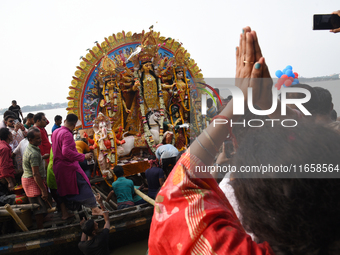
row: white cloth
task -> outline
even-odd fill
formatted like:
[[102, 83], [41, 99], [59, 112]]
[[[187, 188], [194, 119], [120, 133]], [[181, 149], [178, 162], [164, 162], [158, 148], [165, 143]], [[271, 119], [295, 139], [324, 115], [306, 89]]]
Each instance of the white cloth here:
[[11, 146], [12, 150], [13, 151], [14, 151], [20, 142], [24, 139], [27, 134], [27, 130], [26, 127], [24, 131], [23, 132], [20, 128], [18, 131], [15, 131], [15, 129], [10, 127], [6, 127], [11, 131], [13, 137], [13, 141], [9, 144]]
[[[238, 218], [241, 220], [241, 215], [239, 211], [239, 208], [238, 203], [235, 196], [233, 187], [229, 184], [230, 180], [229, 175], [230, 177], [230, 173], [228, 173], [219, 184], [220, 189], [223, 191], [228, 200], [230, 204], [233, 208]], [[250, 233], [246, 232], [251, 236], [252, 240], [254, 240], [254, 234], [252, 233]]]
[[0, 123], [0, 129], [3, 128], [7, 127], [6, 126], [6, 124], [3, 119]]
[[28, 139], [26, 138], [22, 140], [21, 141], [18, 145], [13, 152], [14, 154], [23, 156], [26, 149], [29, 143]]

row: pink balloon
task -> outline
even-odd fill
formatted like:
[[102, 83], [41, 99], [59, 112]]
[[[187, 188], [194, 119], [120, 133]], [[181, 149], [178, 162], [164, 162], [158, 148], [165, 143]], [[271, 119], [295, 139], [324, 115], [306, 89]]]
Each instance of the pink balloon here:
[[294, 80], [294, 78], [292, 77], [287, 78], [293, 82]]
[[296, 72], [294, 72], [295, 78], [298, 78], [298, 73]]
[[286, 80], [288, 77], [286, 74], [283, 74], [281, 77], [281, 78]]
[[289, 79], [287, 80], [286, 80], [284, 84], [286, 84], [284, 85], [288, 87], [292, 85], [292, 81]]
[[278, 79], [277, 84], [279, 85], [283, 85], [283, 84], [285, 80], [286, 79], [283, 79], [282, 77]]

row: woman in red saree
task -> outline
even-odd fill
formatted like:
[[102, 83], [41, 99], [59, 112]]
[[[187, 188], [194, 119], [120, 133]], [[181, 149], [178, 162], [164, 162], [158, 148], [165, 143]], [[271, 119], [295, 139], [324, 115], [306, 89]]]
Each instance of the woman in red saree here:
[[[340, 203], [338, 197], [340, 192], [339, 181], [335, 179], [274, 179], [236, 179], [234, 184], [235, 194], [240, 203], [240, 210], [243, 217], [242, 222], [246, 222], [247, 231], [252, 231], [257, 238], [256, 242], [246, 233], [229, 202], [210, 174], [208, 166], [212, 165], [216, 152], [231, 130], [227, 125], [211, 125], [195, 141], [177, 163], [156, 198], [155, 209], [149, 236], [149, 254], [315, 254], [339, 254], [339, 222], [336, 215], [340, 214]], [[323, 159], [325, 163], [340, 163], [338, 157], [340, 150], [340, 136], [324, 127], [312, 126], [304, 137], [301, 128], [281, 129], [280, 141], [286, 146], [281, 147], [276, 144], [275, 150], [288, 155], [287, 160], [279, 154], [273, 154], [274, 165], [277, 161], [307, 163]], [[240, 45], [236, 51], [237, 67], [236, 84], [242, 91], [247, 102], [247, 89], [252, 86], [254, 104], [266, 105], [271, 99], [272, 83], [258, 83], [253, 78], [270, 78], [269, 72], [262, 56], [255, 32], [246, 26], [240, 39]], [[248, 155], [256, 152], [256, 146], [262, 141], [266, 141], [262, 146], [263, 152], [273, 141], [267, 139], [263, 136], [252, 135], [254, 141], [248, 146], [240, 145], [238, 163], [248, 165], [260, 162]], [[233, 102], [231, 101], [219, 115], [217, 119], [237, 121], [238, 117], [233, 115]], [[323, 138], [318, 140], [320, 146], [314, 155], [310, 153], [316, 134], [322, 134]], [[295, 112], [287, 109], [288, 116], [296, 116]], [[297, 153], [286, 148], [297, 148]], [[328, 158], [320, 152], [326, 151]], [[264, 161], [267, 155], [261, 154]], [[307, 198], [310, 194], [312, 203]], [[276, 134], [272, 130], [271, 137]], [[264, 201], [272, 204], [261, 203]], [[266, 152], [271, 155], [267, 148]]]

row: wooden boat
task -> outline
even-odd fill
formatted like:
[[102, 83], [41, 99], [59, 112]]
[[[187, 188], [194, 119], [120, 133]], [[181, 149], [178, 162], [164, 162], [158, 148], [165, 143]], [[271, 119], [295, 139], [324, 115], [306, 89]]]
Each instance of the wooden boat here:
[[[79, 224], [80, 220], [84, 217], [89, 217], [89, 209], [84, 208], [79, 212], [75, 212], [75, 217], [64, 222], [60, 218], [44, 223], [44, 229], [13, 233], [0, 236], [0, 254], [60, 254], [64, 253], [71, 254], [82, 254], [78, 248], [78, 244], [81, 236], [81, 228]], [[114, 209], [115, 203], [111, 201], [104, 206], [109, 210], [110, 225], [110, 249], [117, 247], [139, 240], [147, 238], [153, 213], [153, 206], [149, 204], [145, 204], [119, 210]], [[109, 193], [110, 188], [101, 177], [91, 181], [94, 193], [100, 193], [104, 198]], [[101, 229], [104, 225], [104, 219], [101, 217], [93, 217]]]

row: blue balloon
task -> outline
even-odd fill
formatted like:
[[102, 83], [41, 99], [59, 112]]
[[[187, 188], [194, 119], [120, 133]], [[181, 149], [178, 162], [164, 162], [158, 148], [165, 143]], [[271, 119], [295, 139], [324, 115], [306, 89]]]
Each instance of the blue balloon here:
[[295, 78], [293, 82], [295, 82], [299, 83], [299, 81], [296, 77], [296, 80]]
[[294, 85], [298, 84], [298, 82], [294, 82], [296, 81], [292, 82], [292, 85]]
[[283, 74], [286, 74], [287, 69], [286, 68], [282, 70]]
[[286, 66], [286, 69], [292, 70], [293, 69], [291, 65], [287, 65], [289, 66]]
[[281, 77], [283, 74], [281, 70], [277, 70], [275, 73], [275, 74], [278, 78], [282, 78]]
[[285, 74], [289, 77], [293, 77], [294, 79], [295, 76], [293, 72], [293, 71], [288, 69]]

